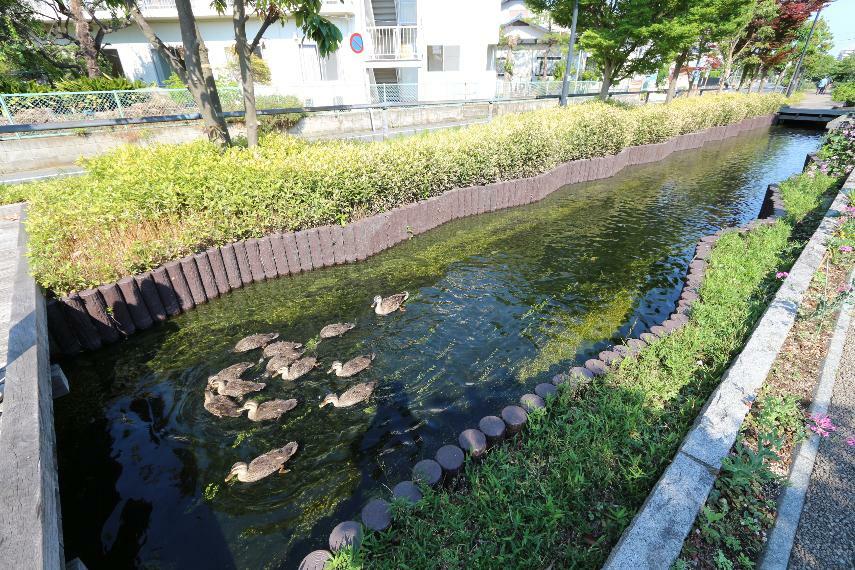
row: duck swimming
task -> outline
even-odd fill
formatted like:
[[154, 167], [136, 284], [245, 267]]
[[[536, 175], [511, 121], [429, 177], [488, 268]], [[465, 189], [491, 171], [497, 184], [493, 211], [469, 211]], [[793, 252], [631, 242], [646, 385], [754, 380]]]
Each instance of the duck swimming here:
[[259, 391], [265, 388], [266, 384], [234, 378], [230, 379], [226, 379], [212, 378], [208, 384], [208, 388], [216, 391], [219, 395], [239, 398], [243, 398], [246, 394]]
[[336, 376], [347, 378], [355, 375], [369, 367], [376, 355], [374, 354], [355, 357], [343, 364], [339, 361], [334, 361], [327, 373], [335, 372]]
[[296, 380], [310, 371], [317, 366], [317, 359], [311, 356], [302, 358], [294, 362], [290, 365], [281, 367], [276, 373], [281, 374], [283, 379], [291, 381]]
[[256, 421], [277, 420], [285, 413], [295, 408], [298, 400], [294, 399], [285, 400], [277, 399], [260, 403], [253, 401], [249, 401], [245, 403], [242, 409], [248, 410], [248, 418], [252, 421]]
[[376, 381], [369, 383], [361, 383], [354, 386], [346, 391], [339, 397], [334, 394], [330, 394], [326, 396], [319, 406], [321, 408], [328, 404], [332, 404], [334, 407], [339, 408], [349, 407], [364, 401], [368, 399], [372, 394], [376, 386]]
[[205, 393], [204, 408], [217, 417], [238, 417], [242, 415], [243, 409], [229, 397], [215, 394], [211, 391], [206, 389]]
[[303, 344], [289, 341], [277, 341], [265, 346], [263, 353], [264, 358], [271, 358], [279, 355], [296, 353], [301, 354], [302, 352]]
[[280, 354], [272, 357], [266, 364], [265, 368], [268, 373], [272, 375], [276, 374], [280, 369], [289, 365], [296, 361], [302, 356], [302, 352], [291, 352], [286, 354]]
[[284, 465], [296, 452], [299, 445], [295, 442], [290, 442], [281, 448], [272, 450], [253, 459], [248, 465], [244, 462], [238, 462], [233, 465], [225, 480], [227, 482], [236, 477], [240, 482], [256, 482], [268, 476], [277, 471], [283, 474], [289, 471], [284, 469]]
[[375, 296], [371, 306], [375, 308], [375, 313], [382, 316], [387, 315], [398, 310], [403, 310], [402, 307], [403, 303], [409, 298], [409, 294], [407, 291], [384, 298], [379, 295]]
[[252, 367], [255, 364], [251, 362], [240, 362], [230, 366], [220, 371], [213, 376], [209, 378], [209, 381], [213, 379], [237, 379], [248, 369]]
[[264, 347], [269, 344], [279, 336], [279, 333], [272, 332], [274, 333], [259, 333], [248, 336], [238, 341], [234, 348], [234, 352], [245, 352], [259, 348]]
[[319, 333], [320, 339], [327, 339], [341, 336], [353, 329], [356, 325], [353, 323], [335, 323], [324, 326]]

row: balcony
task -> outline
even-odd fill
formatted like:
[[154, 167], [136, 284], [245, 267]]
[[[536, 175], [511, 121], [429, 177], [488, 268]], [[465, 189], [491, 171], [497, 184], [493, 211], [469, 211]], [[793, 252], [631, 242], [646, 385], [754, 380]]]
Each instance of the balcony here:
[[418, 41], [418, 26], [412, 25], [400, 26], [371, 26], [367, 27], [368, 43], [366, 52], [369, 60], [390, 61], [411, 61], [421, 59]]

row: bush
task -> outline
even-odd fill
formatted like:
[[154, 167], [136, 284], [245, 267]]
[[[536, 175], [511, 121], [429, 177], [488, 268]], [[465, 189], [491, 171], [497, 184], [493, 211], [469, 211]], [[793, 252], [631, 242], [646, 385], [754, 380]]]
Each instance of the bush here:
[[676, 135], [774, 112], [783, 102], [782, 96], [725, 94], [680, 100], [666, 106], [623, 109], [597, 102], [498, 117], [490, 123], [371, 143], [336, 140], [311, 143], [282, 134], [266, 134], [257, 149], [231, 148], [224, 150], [204, 141], [181, 145], [163, 145], [146, 148], [126, 147], [86, 162], [87, 176], [33, 184], [27, 221], [32, 269], [40, 285], [60, 293], [108, 282], [203, 248], [281, 230], [293, 230], [325, 224], [341, 224], [406, 203], [437, 195], [449, 189], [536, 175], [569, 160], [614, 154], [634, 142], [659, 142]]
[[109, 77], [99, 77], [95, 78], [82, 77], [60, 81], [56, 85], [55, 91], [70, 92], [102, 91], [125, 90], [132, 90], [145, 88], [146, 84], [141, 81], [132, 81], [122, 77], [113, 78]]
[[843, 102], [845, 106], [855, 106], [855, 82], [844, 83], [836, 84], [832, 92], [832, 99], [836, 101]]

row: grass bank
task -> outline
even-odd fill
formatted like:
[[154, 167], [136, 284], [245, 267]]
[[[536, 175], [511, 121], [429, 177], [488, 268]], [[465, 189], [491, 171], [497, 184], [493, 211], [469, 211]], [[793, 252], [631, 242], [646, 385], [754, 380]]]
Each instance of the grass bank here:
[[669, 104], [629, 108], [597, 102], [499, 117], [490, 123], [371, 143], [344, 141], [309, 142], [282, 135], [266, 135], [257, 151], [237, 147], [222, 151], [206, 142], [148, 148], [127, 147], [86, 162], [87, 175], [0, 190], [0, 201], [18, 200], [24, 191], [30, 204], [28, 219], [31, 263], [37, 282], [58, 294], [111, 281], [130, 273], [139, 272], [194, 251], [248, 237], [327, 224], [339, 224], [441, 193], [449, 189], [535, 175], [569, 160], [614, 154], [626, 146], [661, 142], [675, 136], [774, 112], [784, 101], [780, 95], [740, 95], [726, 94], [677, 100]]
[[735, 232], [726, 234], [715, 245], [701, 293], [702, 300], [694, 305], [689, 325], [656, 342], [606, 375], [582, 386], [563, 385], [544, 411], [533, 413], [525, 434], [491, 451], [479, 465], [468, 463], [456, 490], [426, 491], [425, 498], [413, 508], [395, 504], [393, 525], [388, 532], [368, 534], [359, 556], [338, 555], [332, 567], [409, 568], [496, 568], [594, 567], [601, 565], [668, 463], [734, 355], [739, 351], [779, 285], [776, 273], [789, 267], [802, 245], [791, 239], [798, 224], [816, 226], [816, 214], [828, 204], [827, 193], [836, 180], [821, 175], [783, 193], [788, 206], [797, 195], [802, 204], [811, 204], [800, 192], [815, 196], [814, 206], [793, 207], [793, 216], [742, 235]]

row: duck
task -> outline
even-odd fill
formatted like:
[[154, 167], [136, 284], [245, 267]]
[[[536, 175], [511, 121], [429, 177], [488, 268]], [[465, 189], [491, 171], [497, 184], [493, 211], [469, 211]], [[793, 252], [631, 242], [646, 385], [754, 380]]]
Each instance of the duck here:
[[216, 379], [238, 379], [243, 373], [255, 364], [251, 362], [240, 362], [230, 366], [218, 372], [214, 376], [209, 377], [209, 381]]
[[229, 397], [215, 394], [206, 388], [204, 398], [204, 408], [212, 414], [218, 417], [238, 417], [242, 415], [243, 409]]
[[287, 366], [282, 366], [276, 373], [281, 375], [284, 380], [294, 381], [307, 373], [317, 366], [317, 359], [311, 356], [302, 358]]
[[242, 409], [248, 410], [248, 418], [253, 421], [277, 420], [285, 413], [295, 408], [298, 400], [294, 399], [284, 400], [280, 399], [276, 399], [261, 403], [254, 401], [247, 401], [244, 405]]
[[349, 378], [355, 375], [369, 367], [376, 355], [374, 354], [355, 357], [343, 364], [339, 361], [334, 361], [327, 373], [335, 372], [337, 377]]
[[261, 348], [266, 346], [279, 337], [279, 333], [271, 332], [273, 333], [259, 333], [248, 336], [238, 341], [234, 348], [234, 352], [245, 352]]
[[274, 356], [268, 361], [265, 368], [269, 374], [275, 374], [282, 368], [291, 364], [297, 360], [302, 356], [302, 352], [288, 352], [290, 353], [281, 354]]
[[375, 308], [375, 313], [382, 316], [387, 315], [398, 310], [404, 310], [402, 306], [405, 301], [409, 298], [409, 293], [405, 291], [401, 293], [395, 294], [385, 298], [385, 299], [379, 295], [375, 296], [371, 306]]
[[236, 477], [238, 481], [247, 483], [259, 481], [277, 471], [282, 474], [289, 472], [284, 468], [284, 464], [289, 461], [296, 452], [299, 447], [297, 443], [292, 441], [281, 448], [274, 449], [255, 458], [248, 465], [244, 462], [237, 462], [231, 468], [225, 480], [227, 482]]
[[223, 379], [215, 378], [210, 380], [208, 385], [209, 389], [214, 390], [220, 395], [238, 398], [243, 398], [246, 394], [259, 391], [265, 388], [266, 384], [234, 378], [228, 379]]
[[354, 386], [346, 391], [340, 396], [333, 394], [328, 394], [323, 400], [319, 406], [321, 408], [328, 404], [332, 404], [334, 407], [339, 408], [349, 407], [364, 401], [370, 397], [376, 386], [376, 381], [369, 383], [361, 383]]
[[297, 352], [301, 353], [301, 349], [303, 348], [303, 344], [301, 343], [289, 341], [277, 341], [264, 347], [263, 357], [268, 358], [284, 354], [289, 354]]
[[324, 326], [319, 333], [320, 339], [327, 339], [341, 336], [357, 326], [353, 323], [335, 323]]

